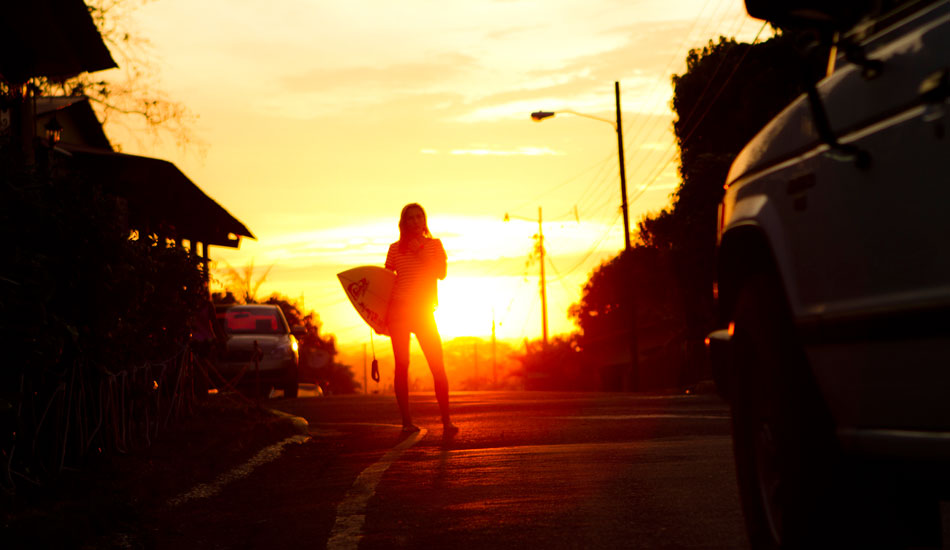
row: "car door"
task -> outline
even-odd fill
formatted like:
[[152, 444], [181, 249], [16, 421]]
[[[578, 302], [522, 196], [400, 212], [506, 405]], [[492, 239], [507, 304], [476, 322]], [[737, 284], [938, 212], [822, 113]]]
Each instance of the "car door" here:
[[838, 393], [828, 400], [840, 404], [837, 416], [849, 425], [919, 427], [950, 426], [942, 392], [946, 366], [934, 360], [947, 349], [946, 322], [933, 322], [950, 309], [950, 152], [948, 87], [950, 83], [950, 3], [941, 2], [880, 32], [865, 44], [869, 58], [883, 62], [876, 77], [850, 63], [827, 79], [819, 89], [838, 141], [866, 152], [871, 163], [862, 166], [855, 158], [825, 148], [812, 154], [797, 167], [797, 177], [787, 182], [786, 196], [780, 207], [793, 264], [797, 267], [789, 284], [794, 285], [799, 321], [816, 374], [826, 392]]

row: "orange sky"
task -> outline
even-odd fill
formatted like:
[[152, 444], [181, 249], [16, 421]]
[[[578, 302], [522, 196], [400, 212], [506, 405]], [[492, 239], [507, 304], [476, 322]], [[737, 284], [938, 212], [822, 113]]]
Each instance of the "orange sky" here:
[[369, 332], [349, 304], [334, 274], [355, 265], [383, 263], [387, 245], [398, 238], [397, 217], [404, 203], [419, 202], [428, 210], [430, 230], [443, 241], [449, 257], [449, 277], [440, 284], [439, 324], [445, 338], [490, 335], [493, 312], [501, 338], [540, 338], [541, 328], [537, 261], [527, 262], [537, 230], [538, 207], [543, 207], [550, 334], [572, 330], [566, 312], [594, 267], [623, 249], [616, 134], [608, 124], [567, 114], [534, 124], [530, 111], [567, 109], [613, 119], [615, 80], [621, 85], [631, 227], [646, 213], [665, 207], [678, 181], [669, 107], [672, 74], [683, 72], [686, 51], [722, 34], [750, 41], [763, 25], [745, 16], [742, 0], [580, 0], [435, 2], [431, 1], [217, 0], [154, 0], [135, 10], [131, 31], [149, 40], [163, 91], [201, 117], [194, 128], [206, 152], [132, 139], [117, 124], [106, 127], [111, 138], [127, 152], [165, 158], [176, 163], [195, 183], [249, 227], [258, 240], [245, 240], [239, 250], [211, 249], [219, 265], [272, 267], [260, 295], [276, 291], [305, 301], [342, 345], [363, 345]]

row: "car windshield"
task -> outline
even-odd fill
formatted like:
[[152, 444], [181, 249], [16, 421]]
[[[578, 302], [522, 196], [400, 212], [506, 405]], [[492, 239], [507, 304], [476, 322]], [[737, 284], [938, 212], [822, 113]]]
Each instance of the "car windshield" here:
[[276, 310], [256, 308], [243, 308], [237, 307], [228, 309], [218, 314], [219, 321], [226, 332], [230, 334], [280, 334], [287, 331], [282, 319], [278, 315]]

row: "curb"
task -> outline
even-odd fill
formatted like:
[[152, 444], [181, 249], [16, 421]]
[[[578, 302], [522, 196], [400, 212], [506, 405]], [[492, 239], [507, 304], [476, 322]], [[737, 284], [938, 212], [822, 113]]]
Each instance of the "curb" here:
[[309, 435], [309, 423], [305, 418], [297, 416], [275, 409], [265, 409], [270, 413], [290, 421], [297, 433], [301, 435]]

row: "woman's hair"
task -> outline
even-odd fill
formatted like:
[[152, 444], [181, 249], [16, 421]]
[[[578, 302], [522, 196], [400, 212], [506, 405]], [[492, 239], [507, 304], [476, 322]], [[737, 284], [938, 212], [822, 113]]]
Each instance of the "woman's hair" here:
[[399, 226], [400, 233], [399, 246], [400, 252], [405, 252], [408, 241], [405, 237], [405, 225], [408, 214], [411, 209], [416, 208], [423, 214], [423, 236], [427, 238], [432, 238], [432, 236], [427, 225], [427, 218], [423, 207], [417, 203], [410, 203], [403, 207], [400, 215]]

